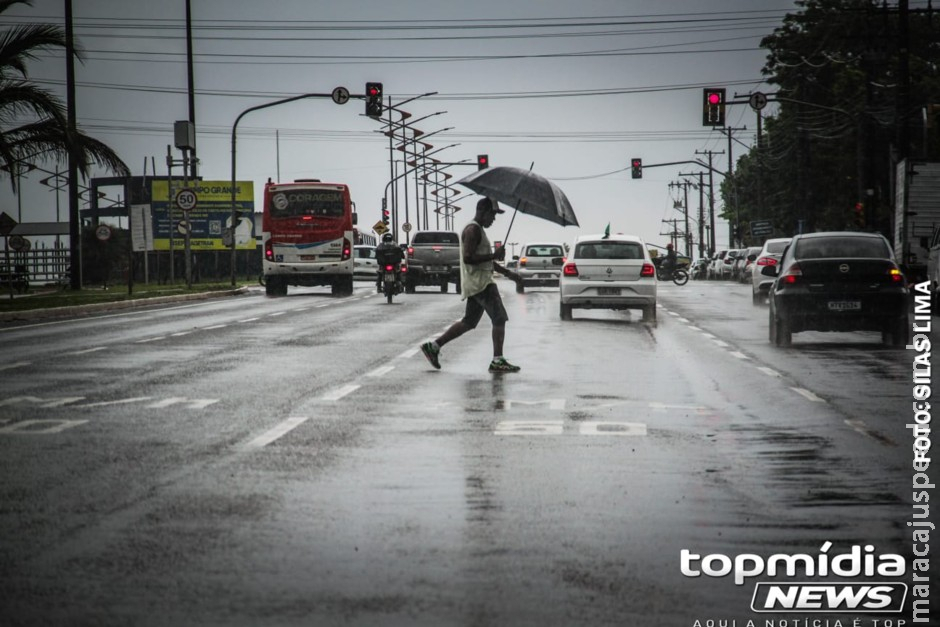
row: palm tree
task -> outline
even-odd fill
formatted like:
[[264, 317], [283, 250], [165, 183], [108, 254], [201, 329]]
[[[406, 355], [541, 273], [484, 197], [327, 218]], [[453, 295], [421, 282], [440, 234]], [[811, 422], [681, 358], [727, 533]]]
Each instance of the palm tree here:
[[[56, 95], [29, 82], [26, 62], [37, 58], [39, 53], [55, 48], [66, 48], [65, 30], [53, 25], [34, 24], [16, 26], [0, 34], [0, 172], [15, 173], [18, 165], [28, 159], [51, 160], [67, 158], [73, 148], [78, 170], [86, 179], [93, 164], [106, 169], [120, 176], [129, 176], [129, 169], [116, 153], [105, 144], [79, 131], [73, 137], [69, 132], [65, 106]], [[32, 0], [0, 0], [0, 14], [15, 4], [32, 5]], [[11, 184], [16, 193], [16, 176], [10, 175]], [[81, 59], [81, 52], [76, 50], [76, 57]]]

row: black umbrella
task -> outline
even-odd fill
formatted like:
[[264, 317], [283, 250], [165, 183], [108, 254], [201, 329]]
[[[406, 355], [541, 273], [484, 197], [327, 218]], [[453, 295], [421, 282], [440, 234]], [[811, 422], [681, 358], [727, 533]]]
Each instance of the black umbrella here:
[[529, 170], [507, 166], [499, 166], [480, 170], [465, 177], [457, 182], [479, 194], [513, 207], [519, 212], [538, 217], [563, 226], [579, 224], [569, 201], [562, 190], [549, 180]]

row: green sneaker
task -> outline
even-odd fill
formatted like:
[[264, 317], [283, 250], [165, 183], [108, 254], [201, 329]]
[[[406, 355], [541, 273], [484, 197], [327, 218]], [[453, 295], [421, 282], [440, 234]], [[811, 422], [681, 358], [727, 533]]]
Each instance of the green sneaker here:
[[504, 357], [499, 357], [490, 362], [489, 368], [489, 372], [499, 373], [506, 372], [518, 372], [521, 368], [508, 362]]
[[421, 351], [432, 366], [437, 369], [441, 368], [439, 360], [439, 354], [440, 350], [439, 348], [435, 348], [431, 342], [426, 342], [420, 346]]

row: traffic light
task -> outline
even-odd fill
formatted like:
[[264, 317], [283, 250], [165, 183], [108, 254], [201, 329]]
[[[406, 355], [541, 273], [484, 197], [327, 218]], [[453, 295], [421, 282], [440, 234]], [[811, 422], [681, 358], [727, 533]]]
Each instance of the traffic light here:
[[390, 211], [387, 209], [383, 209], [382, 214], [382, 221], [385, 226], [388, 227], [390, 222]]
[[725, 114], [726, 92], [725, 88], [705, 88], [703, 91], [703, 126], [725, 126]]
[[365, 91], [366, 95], [366, 102], [365, 111], [367, 116], [374, 118], [381, 118], [383, 111], [383, 88], [382, 83], [374, 82], [367, 82]]
[[484, 154], [480, 154], [482, 155], [477, 155], [477, 160], [478, 170], [487, 169], [489, 165], [488, 155]]
[[865, 213], [864, 204], [860, 202], [857, 202], [854, 208], [854, 221], [856, 226], [860, 228], [864, 228], [865, 224]]
[[632, 179], [642, 179], [642, 159], [638, 158], [631, 159]]

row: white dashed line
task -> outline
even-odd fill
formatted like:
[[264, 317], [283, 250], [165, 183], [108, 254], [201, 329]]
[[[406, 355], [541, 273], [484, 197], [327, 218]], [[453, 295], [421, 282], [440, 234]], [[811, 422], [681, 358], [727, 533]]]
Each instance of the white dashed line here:
[[730, 346], [728, 343], [718, 339], [714, 338], [712, 338], [714, 343], [718, 346], [724, 348], [726, 348]]
[[791, 387], [792, 390], [811, 401], [816, 402], [825, 402], [824, 399], [820, 398], [810, 391], [802, 388]]
[[689, 325], [688, 328], [694, 331], [700, 331], [702, 330], [698, 327], [691, 325]]
[[106, 350], [107, 347], [95, 347], [92, 348], [66, 353], [68, 355], [79, 355], [91, 353]]
[[254, 317], [252, 318], [250, 318], [237, 321], [240, 323], [246, 323], [256, 321], [260, 318]]
[[0, 365], [0, 371], [13, 369], [30, 365], [32, 362], [19, 362], [15, 363], [3, 365]]
[[403, 352], [396, 357], [396, 359], [407, 359], [417, 354], [421, 350], [416, 348], [412, 348]]
[[384, 375], [393, 370], [394, 370], [394, 366], [387, 365], [378, 368], [370, 372], [365, 375], [367, 377], [380, 377]]
[[204, 330], [214, 330], [222, 328], [224, 328], [229, 325], [225, 324], [220, 324], [218, 325], [210, 326], [205, 328]]
[[740, 352], [736, 351], [731, 351], [730, 354], [735, 357], [742, 360], [749, 360], [750, 358], [746, 355]]
[[308, 420], [308, 417], [290, 417], [263, 434], [243, 445], [243, 450], [248, 450], [261, 448], [280, 438]]
[[274, 317], [282, 315], [283, 315], [287, 312], [282, 311], [280, 312], [275, 312], [267, 315], [270, 317]]
[[362, 386], [356, 384], [344, 386], [336, 390], [330, 392], [321, 397], [321, 400], [328, 401], [336, 401], [353, 392]]
[[779, 373], [771, 368], [762, 366], [757, 369], [769, 376], [776, 377], [781, 377], [780, 373]]
[[183, 332], [180, 332], [171, 334], [171, 337], [179, 337], [187, 335], [191, 333], [191, 331], [187, 331]]
[[158, 337], [150, 338], [137, 341], [137, 342], [134, 343], [147, 343], [161, 340], [166, 339], [166, 336], [160, 336]]

